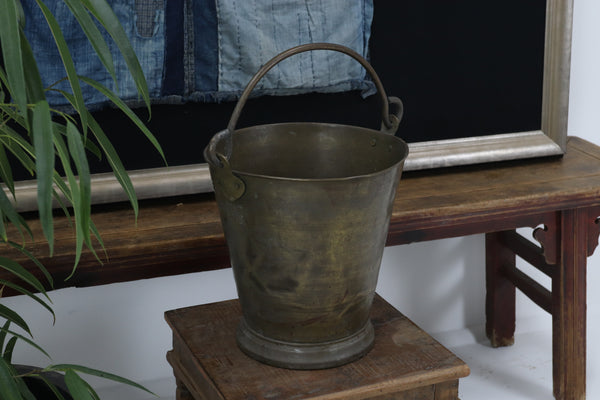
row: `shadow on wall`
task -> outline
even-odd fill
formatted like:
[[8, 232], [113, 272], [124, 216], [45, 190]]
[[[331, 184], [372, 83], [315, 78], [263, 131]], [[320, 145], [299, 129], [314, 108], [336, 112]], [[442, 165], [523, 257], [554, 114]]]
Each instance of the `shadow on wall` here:
[[378, 293], [427, 332], [432, 333], [462, 329], [473, 326], [482, 326], [485, 322], [485, 255], [483, 234], [464, 237], [389, 247], [385, 248], [377, 288]]

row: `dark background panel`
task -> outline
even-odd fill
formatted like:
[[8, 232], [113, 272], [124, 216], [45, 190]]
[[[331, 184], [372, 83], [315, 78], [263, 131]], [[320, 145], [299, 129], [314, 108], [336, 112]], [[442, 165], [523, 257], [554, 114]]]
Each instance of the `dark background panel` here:
[[[405, 114], [397, 134], [409, 143], [540, 129], [544, 44], [545, 0], [507, 0], [503, 1], [467, 0], [458, 1], [438, 0], [402, 1], [375, 0], [375, 11], [370, 44], [370, 61], [379, 75], [388, 94], [400, 97], [405, 104]], [[380, 107], [377, 95], [364, 99], [356, 92], [333, 94], [311, 94], [282, 97], [263, 97], [250, 100], [242, 113], [238, 127], [286, 121], [305, 121], [334, 122], [378, 128], [380, 124]], [[170, 166], [204, 162], [202, 152], [212, 135], [226, 127], [235, 103], [191, 103], [180, 105], [155, 105], [149, 126], [164, 148]], [[116, 110], [108, 109], [96, 113], [128, 169], [159, 167], [164, 165], [155, 150], [141, 136], [134, 126]], [[93, 172], [109, 171], [108, 164], [103, 159], [92, 164]], [[143, 117], [147, 111], [139, 110]]]
[[371, 61], [389, 91], [401, 98], [406, 104], [401, 136], [408, 142], [413, 142], [487, 135], [509, 132], [535, 130], [541, 127], [541, 111], [546, 1], [542, 0], [509, 0], [500, 2], [475, 0], [450, 1], [446, 0], [394, 1], [376, 0], [371, 43]]

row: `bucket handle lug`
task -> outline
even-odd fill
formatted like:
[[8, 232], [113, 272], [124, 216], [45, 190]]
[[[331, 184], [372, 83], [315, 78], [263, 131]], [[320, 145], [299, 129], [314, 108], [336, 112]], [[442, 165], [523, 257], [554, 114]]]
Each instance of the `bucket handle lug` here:
[[213, 184], [221, 187], [221, 193], [232, 203], [244, 195], [246, 186], [243, 180], [235, 174], [233, 172], [226, 156], [216, 151], [216, 156], [219, 160], [221, 164], [221, 168], [215, 169], [213, 173]]
[[[206, 160], [216, 167], [212, 172], [212, 176], [213, 186], [220, 186], [220, 192], [224, 194], [229, 201], [233, 202], [242, 197], [245, 192], [246, 186], [244, 181], [237, 175], [232, 170], [229, 160], [231, 153], [232, 142], [231, 133], [228, 129], [219, 132], [212, 137], [208, 145], [204, 154]], [[221, 141], [225, 144], [223, 149], [224, 153], [217, 151], [217, 143]]]
[[387, 97], [390, 106], [394, 106], [395, 112], [389, 114], [389, 118], [391, 123], [390, 127], [386, 126], [385, 121], [382, 121], [381, 128], [381, 132], [388, 134], [394, 135], [396, 132], [403, 115], [404, 110], [402, 101], [397, 97]]

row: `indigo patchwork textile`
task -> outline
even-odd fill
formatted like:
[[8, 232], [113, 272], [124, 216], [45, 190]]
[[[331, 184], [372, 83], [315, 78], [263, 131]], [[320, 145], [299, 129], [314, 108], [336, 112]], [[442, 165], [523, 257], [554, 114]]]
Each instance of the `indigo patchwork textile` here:
[[[164, 4], [168, 0], [126, 1], [111, 1], [113, 9], [121, 22], [144, 69], [151, 97], [160, 98], [163, 75], [165, 40]], [[62, 0], [46, 0], [45, 2], [59, 23], [73, 57], [78, 74], [92, 78], [118, 93], [123, 99], [134, 101], [138, 99], [134, 83], [127, 70], [126, 64], [113, 41], [107, 40], [112, 53], [119, 87], [117, 91], [113, 80], [104, 68], [74, 17]], [[51, 32], [35, 1], [22, 2], [26, 18], [25, 33], [31, 44], [45, 86], [70, 92], [70, 87], [67, 82], [61, 80], [66, 76], [59, 53], [53, 41]], [[86, 102], [92, 109], [106, 102], [104, 96], [87, 85], [82, 85]], [[52, 106], [69, 105], [61, 94], [51, 91], [46, 95]], [[144, 8], [139, 3], [146, 3]]]
[[[373, 11], [373, 0], [108, 0], [130, 39], [146, 75], [152, 100], [156, 103], [176, 103], [188, 101], [202, 101], [215, 102], [235, 100], [260, 66], [277, 54], [296, 45], [314, 42], [338, 43], [350, 47], [366, 58]], [[332, 92], [362, 89], [365, 95], [374, 92], [373, 85], [358, 62], [345, 55], [329, 51], [313, 51], [294, 56], [282, 62], [265, 76], [256, 89], [254, 95], [285, 95], [309, 92]], [[135, 105], [138, 99], [134, 83], [127, 71], [125, 63], [111, 39], [106, 35], [113, 56], [118, 80], [118, 89], [89, 44], [83, 32], [62, 0], [44, 0], [58, 21], [74, 57], [78, 74], [92, 78], [115, 91], [125, 100]], [[26, 0], [23, 4], [26, 17], [25, 33], [31, 43], [45, 85], [70, 92], [69, 86], [62, 80], [66, 75], [49, 29], [35, 2]], [[102, 95], [86, 85], [83, 89], [88, 106], [99, 108], [106, 102]], [[69, 106], [62, 96], [51, 92], [48, 97], [54, 107]]]

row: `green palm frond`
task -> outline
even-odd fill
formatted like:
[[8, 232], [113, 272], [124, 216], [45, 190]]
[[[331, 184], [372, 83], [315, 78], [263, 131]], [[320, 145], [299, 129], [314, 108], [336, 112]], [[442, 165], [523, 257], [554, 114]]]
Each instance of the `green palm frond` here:
[[[137, 217], [138, 205], [134, 189], [126, 170], [110, 140], [86, 106], [82, 90], [83, 83], [99, 92], [111, 103], [125, 114], [139, 129], [141, 139], [150, 141], [164, 159], [162, 149], [154, 136], [117, 94], [89, 77], [79, 76], [75, 64], [59, 23], [44, 0], [31, 0], [31, 4], [38, 7], [45, 19], [61, 59], [65, 79], [69, 84], [69, 91], [57, 91], [73, 106], [73, 115], [52, 109], [45, 97], [49, 90], [57, 92], [55, 88], [44, 87], [33, 51], [24, 33], [24, 15], [21, 0], [0, 0], [0, 182], [0, 242], [18, 249], [33, 261], [32, 267], [39, 269], [35, 274], [12, 259], [0, 256], [0, 268], [15, 279], [0, 279], [0, 300], [3, 288], [7, 287], [31, 298], [55, 316], [45, 289], [53, 284], [50, 274], [26, 248], [26, 243], [33, 234], [26, 221], [15, 209], [15, 186], [12, 163], [17, 163], [37, 179], [38, 211], [43, 233], [52, 255], [54, 238], [54, 208], [57, 200], [67, 216], [74, 221], [76, 256], [74, 262], [74, 271], [85, 247], [96, 253], [91, 241], [94, 236], [102, 249], [103, 243], [99, 233], [92, 221], [91, 206], [91, 178], [88, 163], [89, 156], [107, 159], [115, 176], [126, 193]], [[115, 14], [106, 0], [62, 0], [75, 18], [103, 66], [119, 88], [110, 47], [114, 44], [124, 59], [140, 97], [150, 110], [150, 97], [143, 71], [126, 34]], [[33, 339], [27, 321], [13, 309], [0, 304], [0, 378], [0, 398], [21, 400], [33, 398], [21, 376], [17, 376], [12, 364], [13, 348], [17, 342], [23, 342], [48, 355]], [[41, 371], [59, 371], [64, 373], [67, 385], [76, 398], [97, 398], [97, 394], [79, 374], [95, 375], [144, 389], [135, 383], [115, 375], [81, 366], [63, 364], [51, 366]], [[17, 232], [19, 238], [15, 240], [8, 237], [11, 232]], [[47, 283], [42, 283], [36, 276], [45, 276]]]

